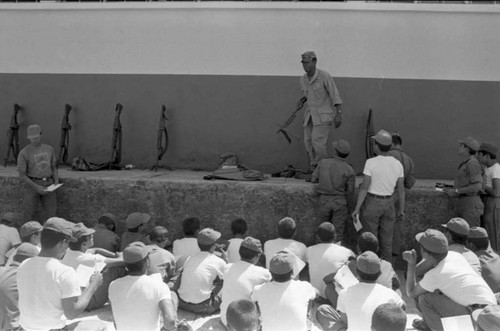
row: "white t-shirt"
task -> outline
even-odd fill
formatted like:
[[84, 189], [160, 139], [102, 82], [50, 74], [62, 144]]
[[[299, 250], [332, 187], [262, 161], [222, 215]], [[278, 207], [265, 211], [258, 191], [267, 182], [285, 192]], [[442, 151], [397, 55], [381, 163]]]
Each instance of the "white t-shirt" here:
[[487, 187], [492, 187], [492, 182], [493, 178], [500, 179], [500, 164], [498, 163], [496, 163], [490, 167], [486, 168], [485, 173], [485, 183]]
[[264, 252], [266, 260], [266, 268], [269, 268], [270, 261], [275, 254], [281, 251], [286, 250], [286, 251], [294, 254], [303, 261], [306, 262], [306, 252], [307, 248], [305, 244], [292, 239], [276, 238], [278, 239], [274, 239], [266, 241], [264, 245]]
[[457, 244], [450, 244], [448, 250], [451, 251], [456, 252], [462, 255], [467, 261], [478, 275], [482, 274], [481, 268], [481, 264], [478, 256], [473, 252], [467, 248], [463, 245]]
[[86, 253], [79, 251], [72, 250], [68, 248], [61, 262], [66, 265], [76, 270], [80, 264], [90, 267], [94, 267], [98, 263], [104, 263], [106, 258], [99, 254], [94, 254]]
[[457, 252], [449, 251], [446, 258], [441, 261], [437, 266], [427, 272], [419, 284], [425, 290], [432, 292], [439, 290], [448, 297], [457, 303], [463, 306], [468, 306], [474, 304], [496, 304], [495, 296], [483, 278], [475, 272], [463, 256]]
[[160, 312], [159, 303], [163, 300], [171, 300], [171, 294], [168, 286], [164, 283], [146, 275], [139, 276], [128, 276], [117, 279], [110, 284], [109, 289], [109, 298], [116, 327], [117, 330], [160, 330]]
[[404, 178], [404, 172], [402, 164], [398, 160], [391, 156], [384, 156], [380, 155], [375, 157], [374, 157], [367, 160], [364, 167], [363, 174], [371, 177], [371, 182], [367, 192], [372, 194], [384, 196], [389, 196], [393, 194], [398, 178]]
[[347, 314], [348, 326], [347, 330], [355, 331], [370, 330], [372, 316], [374, 311], [380, 304], [387, 303], [393, 303], [403, 307], [404, 303], [401, 298], [395, 291], [377, 283], [369, 283], [361, 282], [359, 283], [341, 291], [340, 290], [337, 306], [337, 310]]
[[221, 291], [222, 301], [220, 309], [221, 311], [221, 319], [225, 326], [227, 324], [226, 315], [227, 308], [230, 303], [236, 300], [245, 299], [250, 300], [250, 295], [256, 285], [259, 285], [271, 281], [271, 274], [267, 269], [256, 266], [248, 262], [239, 260], [240, 261], [226, 265], [224, 269], [224, 283]]
[[197, 238], [186, 237], [181, 239], [175, 240], [173, 243], [173, 247], [172, 251], [176, 262], [176, 268], [179, 269], [183, 266], [187, 258], [195, 254], [201, 252], [197, 242]]
[[74, 269], [63, 264], [58, 260], [54, 258], [42, 257], [33, 257], [23, 262], [19, 268], [17, 274], [17, 282], [19, 294], [20, 325], [27, 330], [46, 330], [63, 328], [66, 323], [66, 319], [62, 306], [62, 299], [81, 296], [81, 292], [76, 273]]
[[326, 286], [322, 279], [327, 275], [336, 272], [341, 266], [347, 263], [350, 257], [355, 257], [355, 254], [350, 250], [342, 246], [332, 243], [320, 243], [315, 245], [308, 247], [306, 253], [306, 261], [309, 265], [310, 282], [314, 287], [318, 289], [321, 297], [325, 298], [325, 290]]
[[13, 247], [21, 243], [20, 237], [18, 231], [14, 228], [8, 226], [4, 224], [0, 224], [0, 266], [4, 265], [6, 261], [6, 253]]
[[234, 263], [241, 260], [240, 254], [239, 253], [239, 249], [243, 240], [244, 239], [238, 238], [233, 238], [228, 240], [229, 244], [227, 248], [227, 253], [228, 263]]
[[180, 298], [186, 302], [197, 304], [202, 302], [210, 298], [213, 282], [218, 277], [223, 279], [223, 272], [226, 262], [214, 254], [207, 252], [200, 252], [188, 258], [185, 263], [181, 278], [181, 283], [178, 292]]
[[315, 298], [317, 291], [310, 283], [302, 281], [291, 280], [287, 282], [281, 283], [272, 281], [255, 287], [251, 297], [252, 301], [257, 302], [261, 312], [262, 324], [263, 330], [282, 331], [304, 331], [307, 327], [307, 317], [309, 301]]

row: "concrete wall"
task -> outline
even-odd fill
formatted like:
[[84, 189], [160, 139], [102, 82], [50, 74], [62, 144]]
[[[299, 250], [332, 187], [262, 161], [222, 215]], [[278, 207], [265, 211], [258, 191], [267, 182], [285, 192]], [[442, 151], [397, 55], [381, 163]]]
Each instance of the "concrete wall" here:
[[[306, 159], [302, 141], [295, 141], [290, 145], [274, 131], [288, 117], [300, 95], [298, 79], [301, 74], [300, 53], [312, 49], [318, 52], [318, 66], [333, 74], [344, 99], [344, 124], [339, 130], [332, 130], [331, 139], [343, 137], [351, 141], [354, 150], [350, 159], [357, 171], [361, 171], [364, 161], [364, 128], [369, 108], [375, 110], [375, 128], [398, 131], [403, 135], [405, 147], [414, 158], [419, 178], [451, 178], [458, 162], [456, 140], [468, 134], [499, 145], [500, 103], [499, 93], [500, 63], [496, 57], [500, 36], [500, 6], [494, 5], [384, 4], [344, 3], [194, 3], [112, 3], [0, 4], [0, 114], [2, 130], [6, 132], [13, 102], [26, 107], [20, 118], [23, 137], [27, 125], [38, 121], [43, 127], [46, 141], [57, 147], [64, 103], [73, 105], [70, 157], [82, 156], [95, 163], [109, 160], [114, 106], [118, 101], [124, 105], [122, 120], [124, 132], [123, 162], [145, 167], [154, 164], [157, 122], [161, 105], [167, 105], [171, 144], [163, 163], [178, 168], [214, 169], [221, 153], [235, 152], [246, 166], [270, 172], [280, 170], [287, 164], [303, 167]], [[300, 116], [289, 130], [301, 137]], [[0, 133], [0, 153], [5, 153], [6, 137]]]

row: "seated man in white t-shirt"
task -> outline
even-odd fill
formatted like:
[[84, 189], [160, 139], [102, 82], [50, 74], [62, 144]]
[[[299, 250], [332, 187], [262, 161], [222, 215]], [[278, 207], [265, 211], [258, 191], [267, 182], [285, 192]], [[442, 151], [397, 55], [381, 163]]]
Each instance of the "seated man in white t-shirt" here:
[[359, 283], [349, 287], [340, 291], [336, 311], [331, 305], [323, 305], [318, 308], [316, 316], [318, 321], [324, 330], [341, 330], [347, 328], [347, 330], [370, 330], [372, 315], [375, 310], [380, 304], [387, 303], [394, 303], [404, 308], [404, 303], [400, 296], [393, 290], [377, 283], [376, 282], [381, 273], [380, 264], [380, 258], [374, 253], [370, 251], [366, 251], [357, 257], [356, 261], [356, 265]]
[[251, 300], [255, 302], [260, 309], [262, 322], [262, 329], [265, 330], [301, 331], [306, 330], [310, 320], [308, 316], [310, 312], [311, 302], [318, 295], [317, 291], [309, 282], [293, 280], [292, 277], [294, 270], [296, 255], [286, 252], [281, 252], [274, 255], [269, 262], [272, 281], [256, 286], [251, 296]]
[[313, 286], [319, 290], [319, 294], [321, 298], [326, 299], [327, 297], [325, 293], [326, 285], [323, 279], [326, 275], [337, 272], [340, 267], [348, 262], [350, 258], [354, 259], [355, 255], [351, 250], [334, 243], [335, 237], [335, 228], [333, 224], [329, 222], [321, 223], [316, 231], [316, 236], [318, 244], [308, 247], [306, 254], [306, 261], [309, 265], [309, 269], [310, 281]]
[[109, 284], [114, 280], [125, 275], [125, 270], [123, 267], [123, 260], [120, 253], [113, 253], [101, 248], [93, 248], [93, 234], [95, 230], [91, 228], [87, 228], [83, 223], [78, 223], [74, 225], [73, 236], [77, 242], [70, 242], [69, 247], [61, 262], [64, 264], [77, 270], [80, 265], [92, 268], [95, 268], [102, 264], [100, 270], [103, 276], [103, 284], [94, 294], [86, 310], [89, 311], [103, 307], [108, 299], [108, 292]]
[[173, 244], [172, 252], [176, 261], [176, 269], [178, 270], [182, 268], [187, 258], [190, 256], [200, 252], [200, 249], [197, 242], [197, 236], [200, 229], [200, 222], [199, 218], [195, 217], [189, 217], [184, 219], [182, 223], [184, 235], [185, 237], [174, 241]]
[[47, 220], [42, 231], [41, 242], [42, 249], [39, 255], [29, 259], [20, 266], [17, 273], [17, 280], [19, 295], [20, 325], [27, 330], [40, 330], [61, 329], [65, 327], [67, 319], [75, 319], [82, 313], [87, 306], [92, 296], [102, 282], [102, 274], [94, 273], [90, 278], [88, 287], [82, 292], [80, 288], [75, 270], [61, 263], [62, 258], [66, 252], [70, 241], [75, 240], [72, 236], [74, 224], [61, 218], [53, 217]]
[[[112, 282], [109, 287], [109, 295], [113, 316], [117, 331], [124, 330], [137, 330], [150, 331], [169, 330], [177, 330], [176, 325], [176, 309], [173, 302], [171, 292], [166, 284], [152, 277], [146, 275], [148, 264], [148, 257], [152, 249], [152, 246], [147, 246], [140, 242], [134, 242], [125, 248], [123, 252], [123, 257], [128, 275]], [[163, 323], [163, 329], [160, 325], [160, 316], [162, 317]]]
[[224, 284], [221, 292], [222, 296], [221, 311], [221, 320], [224, 325], [227, 325], [226, 314], [226, 309], [231, 302], [242, 299], [250, 300], [250, 295], [256, 285], [259, 285], [271, 281], [271, 273], [266, 269], [255, 265], [259, 260], [262, 253], [262, 246], [260, 241], [251, 237], [247, 237], [242, 242], [239, 249], [239, 255], [241, 255], [241, 260], [234, 263], [227, 264], [224, 269]]
[[278, 234], [279, 238], [266, 241], [264, 244], [264, 252], [266, 260], [266, 268], [269, 269], [270, 261], [275, 254], [281, 251], [287, 251], [294, 254], [297, 257], [304, 262], [306, 261], [306, 252], [307, 248], [306, 245], [300, 242], [293, 239], [296, 234], [296, 224], [294, 220], [289, 217], [285, 217], [278, 222], [277, 229]]
[[422, 330], [444, 330], [440, 318], [464, 315], [469, 315], [471, 311], [489, 304], [496, 304], [495, 296], [485, 281], [472, 268], [463, 256], [456, 252], [448, 251], [448, 242], [444, 234], [437, 230], [429, 229], [424, 232], [417, 234], [416, 239], [420, 246], [422, 258], [430, 262], [434, 267], [426, 273], [417, 285], [415, 274], [417, 254], [415, 250], [403, 252], [403, 259], [408, 262], [406, 289], [408, 296], [418, 300], [418, 307], [423, 316], [423, 320], [414, 320], [413, 327]]
[[[221, 296], [220, 291], [222, 287], [223, 272], [226, 264], [225, 259], [225, 253], [216, 243], [220, 237], [221, 233], [210, 228], [205, 228], [198, 233], [197, 240], [201, 252], [190, 256], [185, 262], [182, 273], [179, 277], [175, 287], [179, 298], [179, 307], [187, 311], [202, 314], [211, 314], [219, 309], [221, 301]], [[213, 253], [215, 249], [222, 254], [222, 259]]]
[[228, 240], [227, 253], [228, 263], [233, 263], [239, 261], [240, 259], [239, 251], [240, 245], [244, 239], [248, 228], [247, 224], [245, 220], [241, 218], [236, 218], [231, 223], [231, 231], [234, 237]]

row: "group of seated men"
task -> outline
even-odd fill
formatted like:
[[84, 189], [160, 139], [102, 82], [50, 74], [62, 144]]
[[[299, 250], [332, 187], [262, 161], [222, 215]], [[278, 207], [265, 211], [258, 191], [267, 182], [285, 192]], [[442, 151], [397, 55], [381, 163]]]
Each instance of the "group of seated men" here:
[[[324, 330], [405, 330], [407, 319], [398, 278], [391, 264], [378, 256], [379, 244], [376, 236], [369, 232], [360, 233], [356, 253], [336, 243], [334, 226], [328, 222], [321, 223], [316, 230], [317, 243], [309, 247], [294, 239], [297, 224], [287, 216], [277, 223], [278, 238], [266, 241], [264, 245], [257, 239], [247, 235], [247, 223], [242, 219], [236, 219], [230, 224], [233, 237], [224, 244], [220, 242], [222, 233], [210, 228], [201, 228], [199, 218], [189, 217], [183, 221], [184, 237], [172, 241], [166, 227], [156, 226], [149, 214], [136, 212], [127, 216], [125, 223], [127, 229], [120, 237], [116, 234], [117, 218], [111, 214], [104, 214], [93, 228], [54, 217], [43, 223], [29, 222], [16, 229], [14, 213], [6, 213], [0, 219], [0, 264], [4, 265], [0, 271], [0, 330], [61, 330], [78, 329], [104, 330], [106, 325], [99, 321], [86, 320], [70, 323], [85, 311], [103, 307], [109, 300], [116, 330], [190, 330], [189, 324], [176, 318], [178, 308], [200, 315], [209, 315], [220, 311], [220, 330], [310, 330], [313, 322]], [[406, 291], [410, 298], [415, 298], [423, 319], [414, 321], [414, 327], [423, 330], [443, 330], [442, 318], [469, 314], [477, 330], [500, 330], [500, 311], [495, 294], [500, 292], [500, 257], [490, 248], [487, 232], [481, 227], [470, 228], [463, 219], [453, 218], [439, 230], [429, 229], [415, 236], [421, 249], [404, 252], [403, 257], [408, 263]]]

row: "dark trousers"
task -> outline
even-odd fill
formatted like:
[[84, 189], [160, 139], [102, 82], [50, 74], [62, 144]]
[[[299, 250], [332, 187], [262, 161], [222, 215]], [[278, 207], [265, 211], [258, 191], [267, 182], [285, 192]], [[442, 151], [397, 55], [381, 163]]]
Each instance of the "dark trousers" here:
[[417, 308], [421, 311], [423, 318], [429, 328], [440, 331], [443, 329], [441, 318], [446, 317], [450, 317], [464, 315], [470, 315], [471, 311], [469, 308], [458, 304], [443, 294], [434, 292], [432, 293], [428, 292], [418, 297], [418, 303]]
[[[56, 216], [57, 206], [57, 200], [56, 193], [54, 192], [43, 195], [38, 194], [35, 190], [27, 185], [25, 185], [24, 194], [23, 206], [24, 214], [24, 223], [35, 220], [38, 221], [43, 224], [48, 218]], [[54, 183], [52, 180], [46, 181], [34, 180], [35, 183], [44, 187], [46, 187]], [[40, 203], [43, 211], [39, 218], [35, 219], [35, 213]]]
[[484, 211], [484, 206], [478, 194], [473, 196], [465, 196], [459, 197], [457, 201], [456, 210], [458, 215], [457, 216], [462, 218], [466, 220], [470, 227], [480, 226], [481, 222], [481, 217]]
[[361, 221], [364, 228], [363, 231], [369, 231], [378, 237], [381, 256], [383, 258], [387, 261], [392, 261], [392, 253], [393, 231], [396, 216], [395, 214], [393, 198], [381, 199], [368, 195], [367, 194], [361, 213]]
[[330, 222], [334, 225], [335, 229], [335, 242], [339, 242], [343, 240], [344, 236], [345, 225], [348, 219], [348, 211], [346, 197], [344, 196], [325, 195], [321, 195], [319, 201], [319, 208], [317, 214], [318, 219], [320, 223], [326, 222]]

